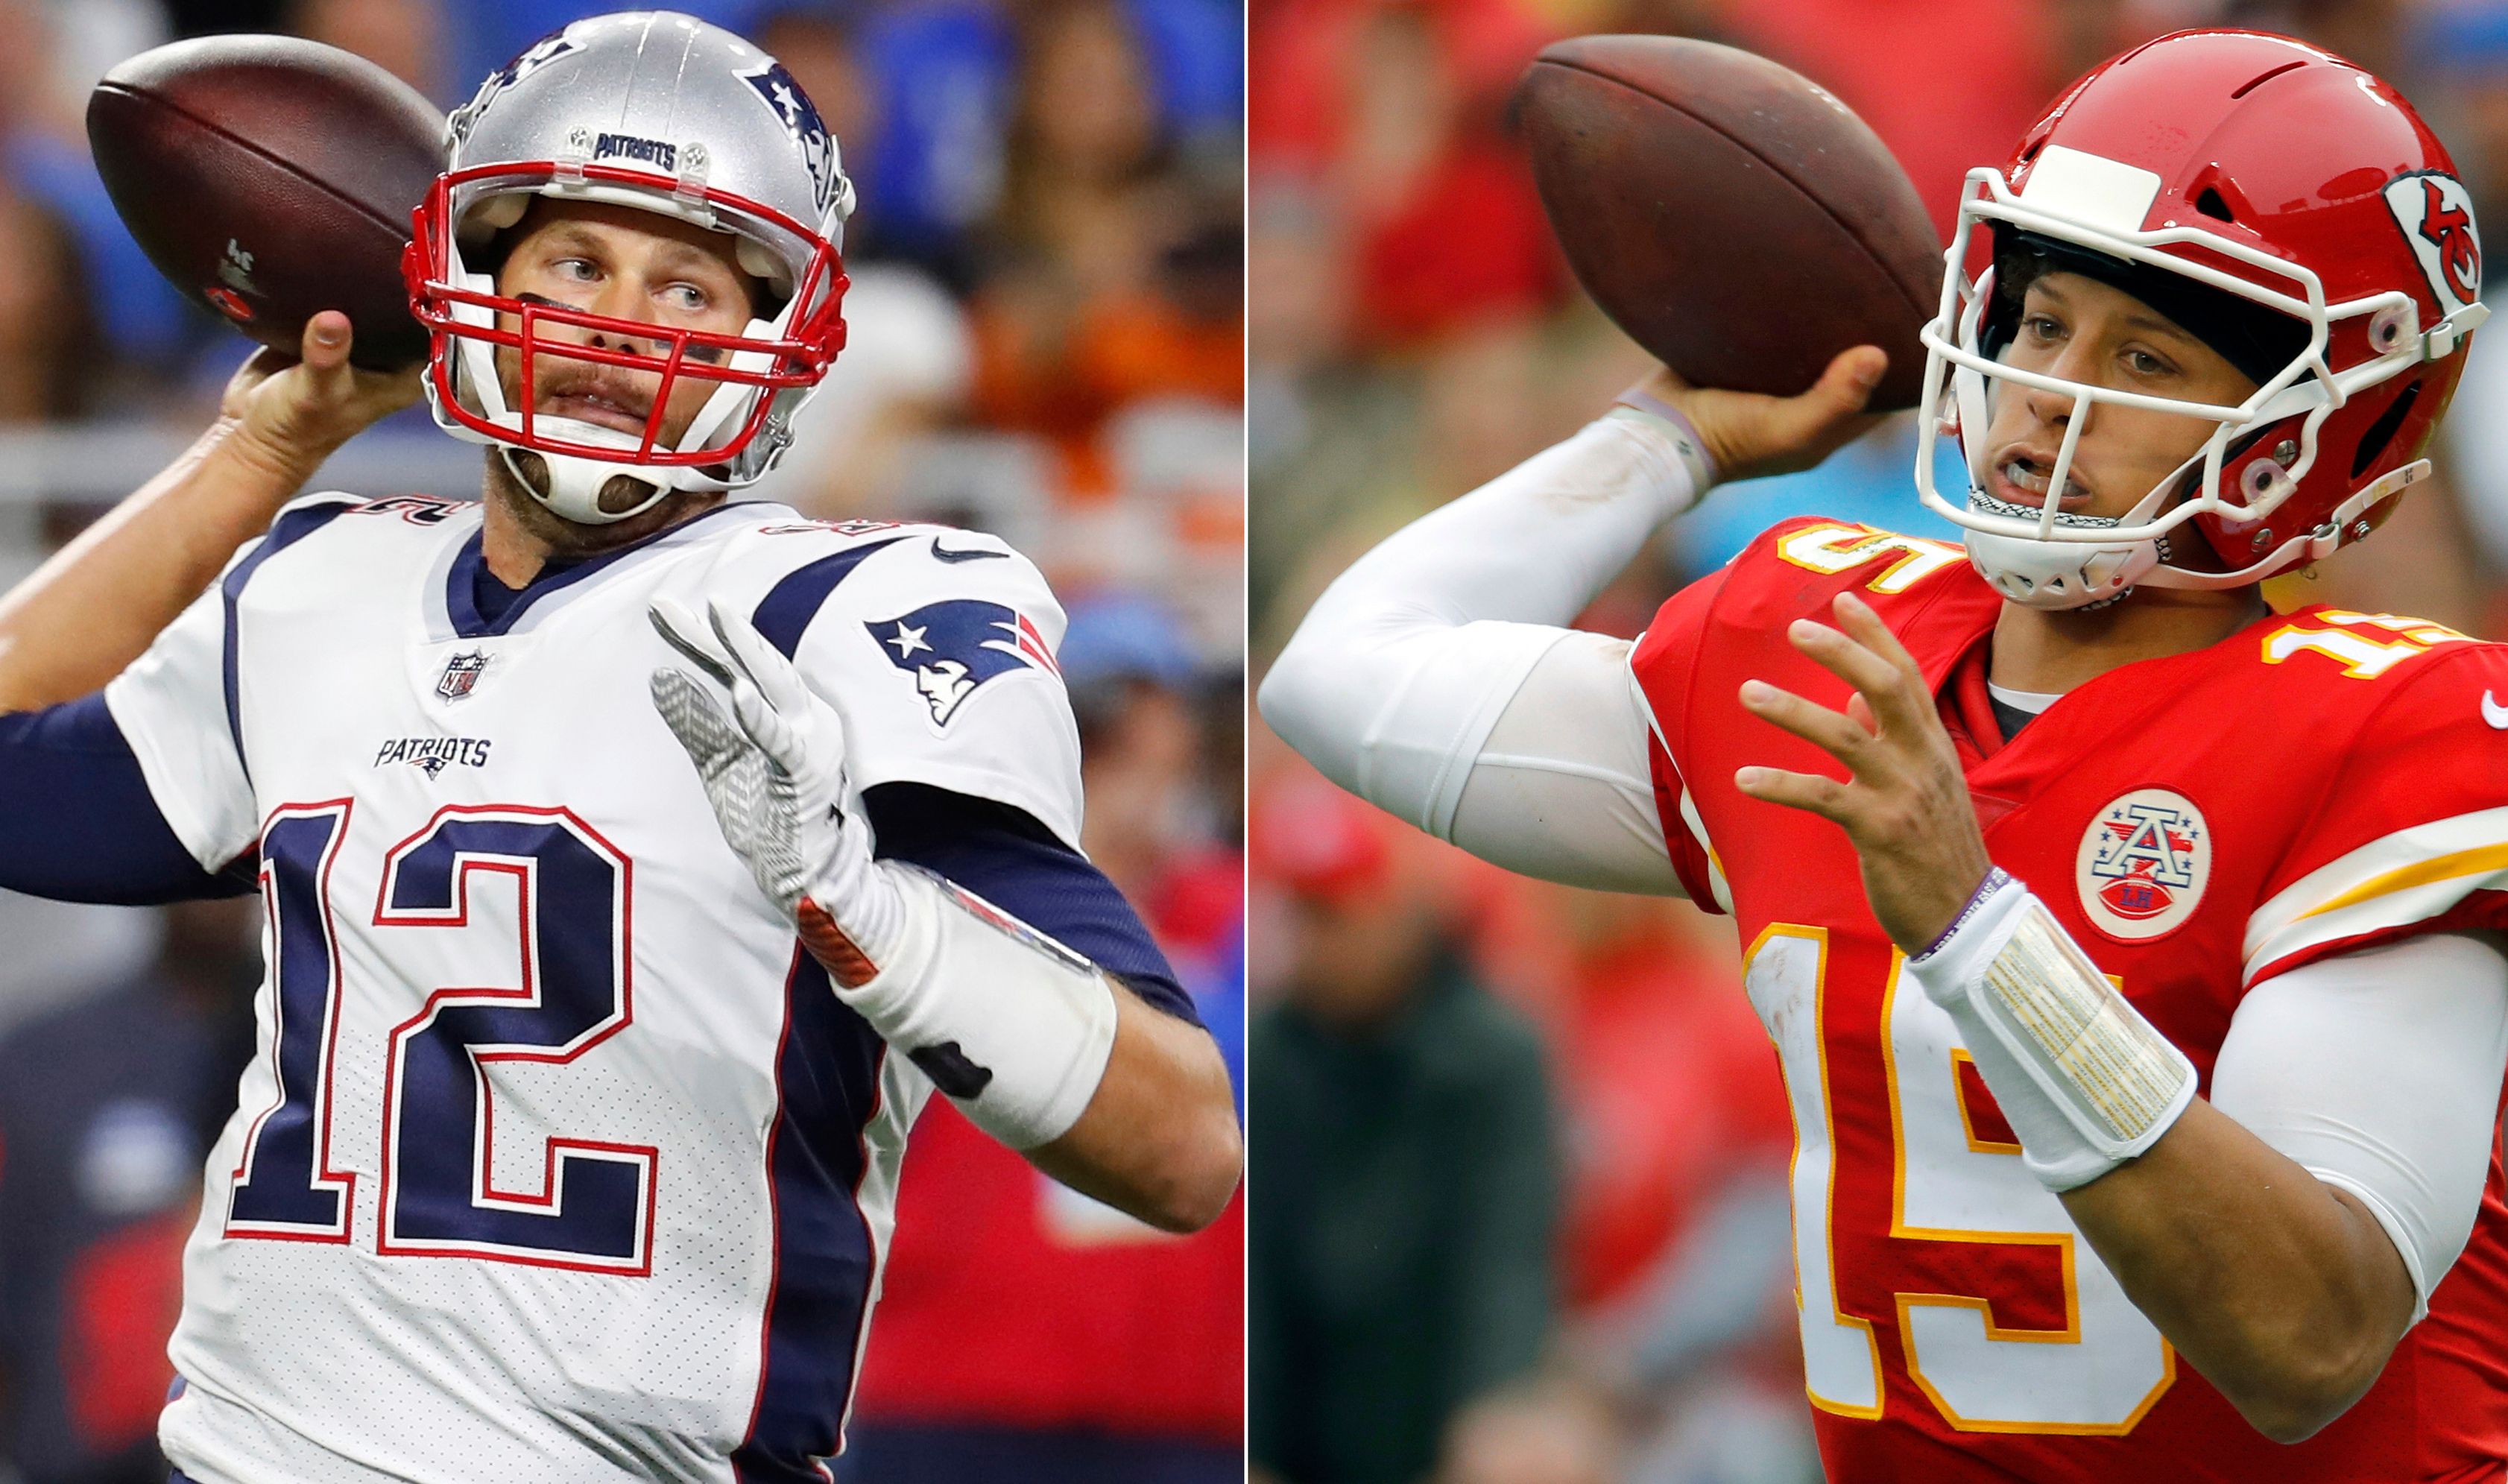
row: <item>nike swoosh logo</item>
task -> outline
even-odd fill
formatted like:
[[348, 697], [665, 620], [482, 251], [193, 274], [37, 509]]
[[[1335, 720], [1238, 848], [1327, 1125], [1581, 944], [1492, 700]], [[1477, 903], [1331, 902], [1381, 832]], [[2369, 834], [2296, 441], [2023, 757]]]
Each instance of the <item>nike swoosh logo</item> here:
[[955, 550], [943, 547], [937, 537], [932, 541], [931, 553], [935, 559], [947, 563], [958, 563], [985, 559], [1006, 559], [1010, 554], [1004, 551], [981, 548]]
[[2508, 730], [2508, 705], [2502, 705], [2494, 699], [2490, 691], [2486, 690], [2482, 698], [2481, 707], [2483, 718], [2494, 729]]

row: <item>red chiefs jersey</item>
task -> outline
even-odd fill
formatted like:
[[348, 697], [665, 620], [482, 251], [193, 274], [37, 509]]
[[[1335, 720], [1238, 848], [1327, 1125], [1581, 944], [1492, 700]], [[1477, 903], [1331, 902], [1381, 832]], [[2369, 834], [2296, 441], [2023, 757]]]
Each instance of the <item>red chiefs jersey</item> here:
[[1656, 789], [1674, 862], [1694, 898], [1737, 917], [1750, 997], [1777, 1048], [1795, 1123], [1794, 1232], [1806, 1376], [1830, 1478], [1863, 1480], [2496, 1480], [2508, 1452], [2508, 1224], [2497, 1143], [2473, 1238], [2367, 1396], [2311, 1440], [2284, 1447], [2254, 1430], [2129, 1302], [2053, 1197], [2033, 1178], [1947, 1016], [1899, 972], [1901, 958], [1872, 918], [1845, 832], [1814, 815], [1747, 798], [1731, 780], [1751, 763], [1838, 775], [1827, 755], [1741, 710], [1737, 688], [1752, 677], [1842, 708], [1849, 689], [1785, 640], [1790, 619], [1832, 619], [1832, 597], [1852, 589], [1871, 603], [1923, 667], [1959, 749], [1991, 858], [2032, 888], [2150, 1021], [2186, 1052], [2205, 1080], [2246, 987], [2308, 960], [2420, 932], [2508, 925], [2508, 651], [2416, 619], [2310, 608], [2266, 618], [2203, 650], [2125, 665], [2078, 687], [2005, 743], [1987, 702], [1984, 660], [2001, 602], [1955, 546], [1816, 518], [1777, 526], [1730, 565], [1668, 601], [1631, 660], [1657, 727]]

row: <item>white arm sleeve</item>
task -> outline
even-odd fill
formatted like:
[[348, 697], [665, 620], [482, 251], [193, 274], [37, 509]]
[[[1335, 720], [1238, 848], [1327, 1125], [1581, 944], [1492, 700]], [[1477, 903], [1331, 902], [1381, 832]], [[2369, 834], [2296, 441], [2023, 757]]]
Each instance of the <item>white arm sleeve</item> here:
[[2214, 1105], [2320, 1179], [2360, 1199], [2394, 1242], [2415, 1284], [2415, 1323], [2426, 1314], [2429, 1295], [2462, 1250], [2474, 1226], [2489, 1169], [2504, 1069], [2508, 1069], [2508, 960], [2491, 940], [2435, 933], [2306, 964], [2255, 986], [2238, 1007], [2214, 1067], [2211, 1095]]
[[1564, 628], [1632, 559], [1662, 522], [1690, 505], [1708, 483], [1708, 465], [1692, 442], [1666, 421], [1623, 409], [1393, 535], [1343, 574], [1316, 603], [1266, 680], [1258, 699], [1268, 723], [1335, 782], [1422, 830], [1512, 870], [1572, 884], [1672, 895], [1679, 892], [1653, 811], [1645, 708], [1626, 671], [1626, 643]]
[[1470, 762], [1447, 837], [1470, 854], [1523, 874], [1591, 889], [1660, 895], [1683, 893], [1668, 857], [1649, 768], [1646, 708], [1628, 667], [1630, 642], [1579, 631], [1564, 631], [1531, 666]]

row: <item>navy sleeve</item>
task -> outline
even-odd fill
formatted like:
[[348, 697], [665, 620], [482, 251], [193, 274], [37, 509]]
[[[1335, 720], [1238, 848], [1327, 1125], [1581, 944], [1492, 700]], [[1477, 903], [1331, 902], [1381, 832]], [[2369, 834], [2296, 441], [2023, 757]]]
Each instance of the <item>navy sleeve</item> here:
[[0, 715], [0, 888], [61, 901], [121, 905], [145, 905], [191, 899], [243, 895], [257, 889], [255, 866], [249, 855], [217, 874], [204, 872], [172, 832], [159, 809], [135, 757], [99, 693], [39, 711]]
[[1028, 813], [1014, 806], [923, 784], [901, 782], [877, 785], [865, 791], [864, 809], [876, 834], [876, 855], [921, 866], [964, 887], [1094, 961], [1153, 1007], [1195, 1024], [1202, 1023], [1188, 993], [1125, 897], [1103, 873]]

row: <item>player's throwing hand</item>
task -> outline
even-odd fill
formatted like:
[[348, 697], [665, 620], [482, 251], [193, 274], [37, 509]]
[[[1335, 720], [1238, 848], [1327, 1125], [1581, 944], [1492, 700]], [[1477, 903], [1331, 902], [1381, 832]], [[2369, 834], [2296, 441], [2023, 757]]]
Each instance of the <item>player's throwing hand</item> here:
[[236, 425], [240, 445], [272, 464], [294, 473], [300, 481], [350, 438], [372, 424], [419, 400], [424, 363], [390, 372], [365, 370], [349, 364], [353, 333], [348, 315], [326, 310], [307, 321], [298, 357], [292, 359], [269, 348], [258, 349], [231, 378], [221, 397], [220, 418]]
[[1798, 618], [1788, 631], [1794, 647], [1856, 689], [1845, 712], [1835, 711], [1757, 680], [1746, 682], [1739, 692], [1744, 709], [1825, 750], [1849, 769], [1850, 781], [1755, 765], [1738, 769], [1735, 784], [1748, 797], [1813, 812], [1844, 828], [1858, 850], [1865, 892], [1880, 925], [1898, 946], [1913, 956], [1947, 931], [1991, 867], [1957, 756], [1918, 664], [1869, 606], [1851, 594], [1840, 594], [1833, 605], [1839, 628]]
[[1863, 411], [1890, 364], [1887, 352], [1874, 346], [1859, 346], [1834, 355], [1815, 385], [1797, 396], [1784, 397], [1694, 386], [1661, 365], [1631, 390], [1678, 410], [1704, 443], [1720, 482], [1804, 470], [1818, 464], [1833, 451], [1882, 421], [1882, 415]]

